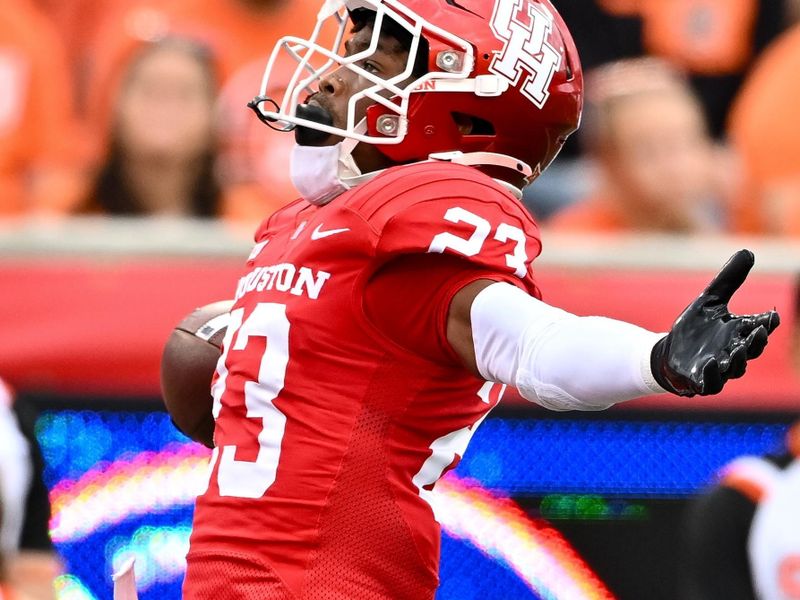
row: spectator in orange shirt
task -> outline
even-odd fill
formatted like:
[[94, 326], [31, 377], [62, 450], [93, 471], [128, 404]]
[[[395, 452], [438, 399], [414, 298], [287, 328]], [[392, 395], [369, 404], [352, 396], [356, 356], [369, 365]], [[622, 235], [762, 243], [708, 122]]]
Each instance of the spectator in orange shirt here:
[[214, 58], [206, 46], [187, 39], [170, 37], [148, 43], [129, 40], [114, 51], [117, 68], [109, 71], [109, 79], [100, 87], [107, 94], [96, 97], [95, 113], [108, 132], [100, 163], [79, 212], [112, 215], [222, 217], [242, 217], [241, 203], [252, 202], [250, 225], [260, 219], [264, 209], [259, 198], [246, 197], [221, 185], [215, 174], [218, 144], [215, 120], [215, 105], [218, 87]]
[[699, 103], [684, 78], [665, 63], [655, 59], [629, 59], [598, 68], [587, 80], [587, 103], [582, 127], [588, 155], [597, 166], [597, 190], [593, 195], [562, 210], [549, 221], [551, 228], [560, 230], [617, 232], [630, 231], [694, 232], [719, 230], [724, 223], [726, 186], [721, 183], [719, 155], [707, 129]]
[[610, 61], [630, 57], [648, 55], [666, 60], [689, 75], [691, 83], [705, 109], [706, 119], [715, 138], [724, 134], [724, 125], [731, 101], [753, 61], [764, 48], [788, 26], [792, 5], [798, 0], [584, 0], [577, 2], [560, 2], [558, 7], [574, 35], [586, 70]]
[[47, 16], [59, 35], [71, 69], [70, 76], [76, 93], [76, 108], [80, 115], [84, 107], [84, 89], [87, 65], [91, 60], [91, 44], [106, 16], [134, 3], [139, 0], [24, 0], [38, 7], [43, 14]]
[[762, 56], [744, 85], [733, 107], [729, 124], [729, 135], [743, 162], [747, 187], [736, 206], [735, 223], [738, 229], [745, 232], [800, 236], [800, 125], [797, 118], [797, 100], [800, 88], [800, 23], [784, 34]]
[[306, 0], [173, 0], [167, 9], [175, 22], [176, 26], [190, 31], [204, 39], [223, 59], [231, 69], [231, 74], [239, 68], [255, 60], [265, 62], [272, 42], [289, 32], [313, 28], [319, 3]]
[[[221, 85], [217, 110], [220, 139], [217, 171], [224, 186], [233, 186], [245, 196], [260, 195], [259, 215], [274, 210], [297, 195], [289, 177], [288, 159], [293, 136], [271, 135], [245, 106], [258, 92], [257, 84], [269, 58], [267, 50], [290, 26], [310, 31], [314, 27], [317, 4], [306, 0], [171, 0], [156, 4], [155, 0], [129, 0], [124, 4], [117, 0], [119, 9], [110, 11], [93, 46], [92, 55], [96, 57], [90, 76], [90, 100], [94, 90], [101, 89], [108, 72], [116, 67], [107, 50], [119, 44], [120, 39], [152, 39], [167, 35], [187, 36], [205, 42], [217, 58]], [[249, 202], [231, 205], [238, 212], [250, 214]]]
[[77, 181], [74, 160], [80, 156], [80, 140], [76, 135], [69, 70], [59, 38], [49, 21], [25, 0], [3, 0], [0, 4], [0, 130], [0, 217], [22, 215], [63, 205], [77, 192]]
[[[585, 73], [616, 60], [647, 56], [658, 57], [685, 73], [703, 108], [706, 122], [715, 140], [724, 140], [725, 124], [731, 102], [755, 58], [788, 24], [791, 4], [800, 5], [800, 0], [581, 0], [554, 2], [574, 36]], [[537, 180], [537, 184], [525, 191], [525, 202], [538, 217], [547, 218], [586, 193], [575, 174], [584, 168], [578, 136], [573, 136], [567, 142], [558, 161]]]

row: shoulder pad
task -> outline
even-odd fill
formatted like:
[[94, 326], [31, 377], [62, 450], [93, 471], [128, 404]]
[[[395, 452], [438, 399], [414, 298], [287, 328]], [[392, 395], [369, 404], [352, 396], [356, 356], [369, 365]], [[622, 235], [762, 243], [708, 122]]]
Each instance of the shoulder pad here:
[[378, 236], [376, 253], [382, 262], [400, 254], [423, 253], [445, 253], [464, 258], [479, 267], [505, 274], [513, 274], [520, 278], [531, 291], [536, 290], [529, 265], [541, 252], [540, 232], [533, 219], [519, 201], [497, 182], [473, 168], [441, 162], [431, 162], [393, 168], [365, 184], [346, 199], [347, 207], [360, 215]]

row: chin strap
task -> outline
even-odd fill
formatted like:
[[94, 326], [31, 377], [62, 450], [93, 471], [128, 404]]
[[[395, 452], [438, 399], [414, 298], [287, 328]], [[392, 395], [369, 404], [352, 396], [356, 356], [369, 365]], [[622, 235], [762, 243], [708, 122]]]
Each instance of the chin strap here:
[[[358, 140], [351, 138], [345, 138], [341, 143], [338, 172], [340, 179], [344, 182], [352, 180], [356, 180], [363, 176], [352, 155], [353, 150], [359, 144]], [[366, 130], [365, 121], [356, 128], [358, 133], [363, 124], [363, 129]], [[357, 183], [352, 184], [357, 186]]]
[[[524, 165], [526, 171], [518, 171], [522, 174], [531, 173], [530, 167], [524, 163], [520, 163], [504, 155], [482, 152], [464, 154], [460, 152], [430, 154], [429, 161], [445, 161], [467, 166], [492, 165], [516, 169], [517, 164]], [[341, 182], [349, 189], [355, 187], [372, 179], [386, 170], [382, 169], [362, 174], [347, 176], [341, 176]], [[519, 201], [523, 196], [521, 189], [502, 179], [493, 178], [495, 182], [507, 190]], [[502, 163], [490, 160], [494, 158], [502, 159]], [[453, 159], [452, 155], [459, 155]]]
[[[478, 152], [464, 153], [460, 151], [450, 151], [429, 154], [428, 161], [443, 161], [468, 166], [477, 166], [486, 165], [497, 166], [511, 170], [528, 180], [534, 175], [534, 170], [526, 163], [506, 155], [489, 152]], [[368, 181], [384, 171], [380, 170], [362, 174], [352, 158], [352, 151], [359, 142], [352, 138], [346, 138], [342, 143], [339, 173], [340, 181], [348, 188], [352, 188]], [[497, 183], [504, 187], [518, 199], [522, 199], [522, 190], [505, 180], [495, 179]], [[356, 133], [364, 133], [367, 129], [366, 118], [356, 126]]]
[[428, 155], [430, 159], [435, 160], [446, 161], [467, 166], [490, 165], [503, 167], [516, 171], [527, 179], [533, 175], [533, 169], [527, 164], [523, 162], [506, 155], [488, 152], [478, 152], [464, 153], [460, 151], [452, 151], [448, 152], [434, 153]]
[[[342, 144], [339, 165], [339, 177], [341, 182], [349, 189], [355, 187], [372, 179], [384, 171], [383, 169], [366, 173], [362, 173], [352, 156], [352, 152], [359, 142], [359, 141], [353, 138], [345, 138]], [[356, 127], [355, 131], [358, 133], [365, 133], [367, 129], [366, 119], [363, 119]]]
[[[467, 166], [476, 166], [487, 165], [503, 167], [515, 171], [527, 180], [531, 178], [534, 173], [532, 168], [528, 164], [506, 155], [488, 152], [478, 152], [464, 153], [460, 151], [452, 151], [448, 152], [434, 153], [429, 155], [429, 160], [444, 161]], [[507, 189], [518, 199], [522, 199], [522, 190], [507, 181], [495, 178], [495, 181]]]

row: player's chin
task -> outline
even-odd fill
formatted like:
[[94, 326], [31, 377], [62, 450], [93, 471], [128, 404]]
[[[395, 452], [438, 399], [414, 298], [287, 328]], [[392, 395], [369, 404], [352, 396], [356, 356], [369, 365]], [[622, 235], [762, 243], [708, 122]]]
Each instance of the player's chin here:
[[[298, 145], [309, 146], [327, 146], [334, 145], [339, 142], [341, 138], [316, 128], [299, 125], [295, 129], [295, 140]], [[314, 122], [329, 127], [334, 126], [334, 118], [330, 111], [312, 100], [307, 103], [298, 106], [296, 112], [297, 116], [308, 121]]]
[[301, 146], [315, 146], [319, 147], [328, 146], [332, 146], [342, 141], [342, 137], [331, 134], [311, 128], [302, 126], [297, 126], [294, 131], [296, 143]]

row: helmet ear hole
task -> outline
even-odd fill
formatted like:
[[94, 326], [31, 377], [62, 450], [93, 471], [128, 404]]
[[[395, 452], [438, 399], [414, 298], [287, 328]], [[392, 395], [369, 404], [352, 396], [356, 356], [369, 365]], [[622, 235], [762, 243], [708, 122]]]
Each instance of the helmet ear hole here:
[[451, 115], [461, 136], [494, 136], [495, 130], [491, 122], [476, 116], [454, 111]]

